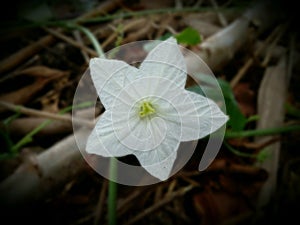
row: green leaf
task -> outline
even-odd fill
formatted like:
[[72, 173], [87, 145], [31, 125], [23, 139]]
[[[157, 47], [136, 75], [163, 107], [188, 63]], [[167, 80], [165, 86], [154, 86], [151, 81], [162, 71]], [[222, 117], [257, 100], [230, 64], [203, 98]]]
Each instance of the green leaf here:
[[174, 37], [177, 39], [178, 43], [190, 45], [194, 45], [199, 44], [202, 40], [200, 35], [198, 31], [190, 27], [188, 27]]
[[228, 82], [222, 79], [218, 79], [218, 81], [222, 90], [227, 110], [227, 114], [228, 114], [230, 119], [229, 120], [227, 124], [233, 131], [242, 131], [248, 121], [247, 119], [242, 113], [239, 107], [232, 90]]
[[257, 161], [258, 163], [262, 163], [267, 159], [271, 157], [271, 156], [270, 152], [266, 149], [264, 149], [260, 151], [257, 156]]
[[158, 39], [162, 41], [169, 39], [168, 38], [172, 36], [172, 34], [168, 32], [168, 33], [165, 34]]
[[187, 90], [201, 95], [204, 96], [205, 96], [205, 95], [202, 89], [197, 85], [189, 87], [188, 86]]
[[300, 110], [294, 106], [289, 103], [287, 103], [285, 104], [285, 108], [287, 115], [289, 115], [295, 117], [300, 118]]

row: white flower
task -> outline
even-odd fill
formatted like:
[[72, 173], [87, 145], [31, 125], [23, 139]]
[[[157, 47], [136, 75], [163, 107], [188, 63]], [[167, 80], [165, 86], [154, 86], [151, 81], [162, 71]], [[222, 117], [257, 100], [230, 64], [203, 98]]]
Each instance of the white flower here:
[[120, 157], [130, 154], [134, 154], [145, 169], [153, 176], [163, 180], [168, 178], [175, 160], [180, 142], [195, 140], [202, 138], [215, 131], [227, 122], [228, 118], [212, 100], [192, 92], [185, 90], [185, 86], [187, 77], [185, 60], [174, 38], [170, 38], [155, 47], [148, 55], [138, 69], [122, 61], [98, 58], [90, 59], [90, 70], [92, 79], [100, 99], [106, 110], [100, 118], [88, 139], [86, 149], [88, 153], [95, 154], [106, 157]]

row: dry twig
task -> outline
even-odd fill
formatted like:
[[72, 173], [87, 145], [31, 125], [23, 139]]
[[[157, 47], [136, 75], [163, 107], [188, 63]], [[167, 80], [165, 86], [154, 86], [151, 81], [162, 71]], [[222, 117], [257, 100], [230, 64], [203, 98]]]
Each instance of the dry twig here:
[[104, 202], [106, 198], [104, 197], [106, 197], [108, 184], [107, 180], [104, 180], [99, 196], [99, 198], [95, 211], [94, 225], [96, 225], [100, 224], [101, 218], [103, 214], [103, 206], [105, 205]]
[[[0, 62], [0, 74], [8, 71], [14, 68], [25, 61], [27, 59], [38, 53], [39, 51], [49, 45], [54, 43], [57, 40], [51, 35], [46, 35], [37, 41], [13, 54]], [[80, 23], [80, 20], [89, 18], [96, 15], [106, 13], [112, 10], [117, 7], [120, 2], [120, 0], [115, 0], [111, 1], [106, 1], [99, 5], [97, 8], [82, 15], [77, 19], [77, 22]], [[61, 32], [62, 30], [61, 29], [56, 32]]]
[[12, 69], [22, 63], [27, 59], [37, 53], [46, 46], [54, 43], [56, 39], [52, 36], [48, 35], [35, 42], [30, 45], [29, 45], [15, 53], [0, 62], [0, 74], [8, 71]]
[[[276, 16], [277, 13], [274, 8], [273, 5], [267, 2], [262, 2], [248, 10], [239, 18], [223, 29], [210, 37], [200, 44], [201, 51], [197, 53], [203, 60], [209, 66], [212, 71], [217, 71], [224, 67], [225, 64], [230, 61], [238, 50], [246, 43], [253, 32], [251, 28], [250, 24], [256, 21], [260, 24], [255, 32], [256, 35], [260, 34], [263, 31], [274, 24], [278, 19]], [[189, 74], [195, 74], [199, 71], [203, 71], [202, 65], [194, 61], [196, 60], [191, 56], [187, 56], [186, 59]]]
[[[82, 45], [84, 45], [84, 44], [81, 34], [78, 30], [74, 30], [76, 31], [73, 31], [73, 36], [75, 37], [76, 41]], [[81, 53], [87, 65], [88, 63], [89, 65], [90, 58], [87, 53], [87, 52], [82, 49], [81, 48]], [[95, 54], [97, 54], [94, 56], [98, 56], [98, 55], [95, 50]]]
[[261, 52], [265, 50], [270, 42], [274, 39], [273, 43], [277, 43], [283, 33], [284, 32], [280, 32], [282, 26], [278, 26], [268, 37], [264, 43], [264, 44], [259, 47], [261, 48], [256, 49], [256, 50], [253, 57], [249, 58], [244, 65], [240, 68], [238, 72], [231, 81], [230, 84], [230, 85], [233, 89], [242, 78], [253, 64], [254, 62], [254, 58], [261, 54]]
[[214, 0], [210, 0], [210, 1], [213, 6], [217, 11], [217, 15], [221, 25], [223, 26], [221, 27], [225, 27], [229, 24], [228, 23], [225, 17], [222, 13], [218, 11], [219, 7], [216, 1]]
[[29, 108], [23, 106], [17, 105], [10, 103], [2, 101], [0, 101], [0, 106], [15, 112], [19, 112], [28, 115], [33, 116], [42, 117], [50, 119], [59, 120], [71, 123], [75, 123], [79, 125], [83, 125], [89, 127], [94, 127], [94, 123], [82, 119], [74, 118], [70, 117], [72, 116], [60, 115], [51, 113]]
[[45, 26], [44, 30], [45, 30], [49, 33], [58, 38], [82, 50], [90, 54], [95, 57], [96, 56], [98, 56], [98, 54], [93, 50], [78, 42], [73, 39], [54, 29], [46, 28]]
[[192, 190], [194, 186], [193, 185], [189, 185], [189, 186], [184, 187], [179, 190], [172, 193], [166, 196], [165, 198], [158, 202], [153, 204], [153, 205], [146, 209], [136, 216], [131, 219], [126, 223], [124, 224], [129, 225], [134, 224], [146, 216], [152, 213], [160, 208], [165, 205], [174, 200], [174, 199], [184, 195], [188, 192]]

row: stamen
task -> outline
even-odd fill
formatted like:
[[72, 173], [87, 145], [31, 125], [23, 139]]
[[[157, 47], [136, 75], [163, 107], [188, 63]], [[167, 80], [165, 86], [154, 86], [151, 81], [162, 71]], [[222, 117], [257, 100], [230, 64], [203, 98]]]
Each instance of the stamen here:
[[140, 107], [139, 117], [140, 116], [142, 118], [143, 118], [156, 112], [156, 110], [155, 110], [150, 102], [145, 101], [145, 102], [142, 103]]

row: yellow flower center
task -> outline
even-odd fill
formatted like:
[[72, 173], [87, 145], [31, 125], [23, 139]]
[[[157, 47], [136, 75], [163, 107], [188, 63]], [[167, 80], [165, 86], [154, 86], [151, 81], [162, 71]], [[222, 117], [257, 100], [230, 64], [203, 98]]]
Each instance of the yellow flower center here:
[[142, 101], [142, 105], [141, 103], [139, 114], [140, 118], [143, 118], [152, 114], [156, 112], [156, 111], [153, 107], [151, 103], [147, 101], [143, 102]]

